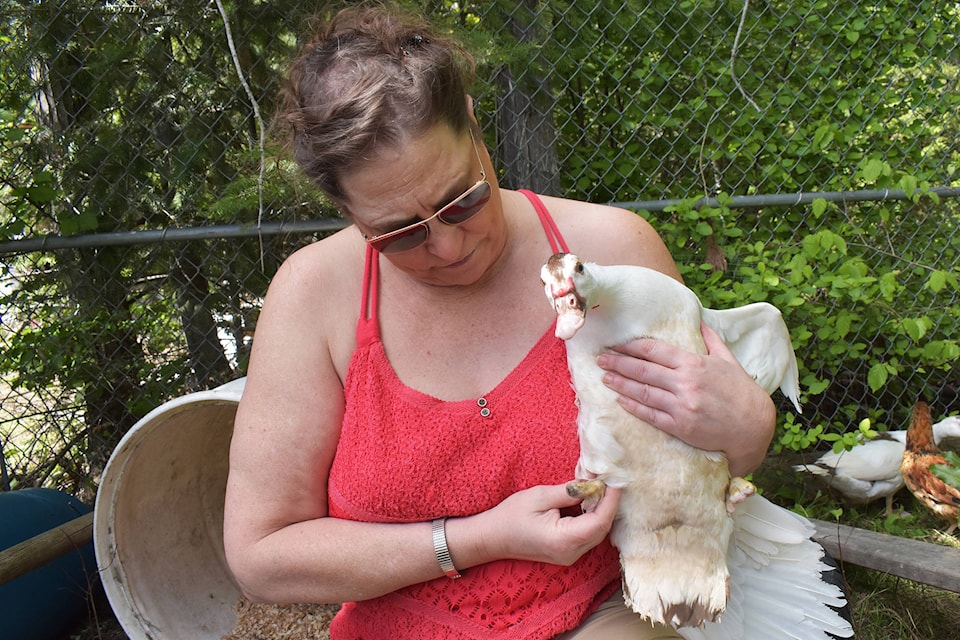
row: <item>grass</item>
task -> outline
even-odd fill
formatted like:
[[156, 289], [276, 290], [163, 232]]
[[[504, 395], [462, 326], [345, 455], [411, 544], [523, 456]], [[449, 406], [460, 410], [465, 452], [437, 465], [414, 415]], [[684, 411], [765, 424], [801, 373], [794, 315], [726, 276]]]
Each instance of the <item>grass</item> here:
[[857, 640], [960, 640], [960, 595], [947, 591], [915, 583], [886, 574], [847, 564], [845, 574], [851, 590], [851, 603]]
[[[960, 640], [960, 594], [903, 579], [892, 575], [848, 564], [843, 568], [850, 590], [856, 637], [861, 640]], [[897, 495], [893, 516], [885, 516], [883, 503], [856, 508], [842, 507], [833, 502], [832, 512], [815, 516], [824, 519], [836, 520], [831, 515], [841, 508], [840, 522], [865, 529], [943, 545], [960, 549], [960, 539], [940, 533], [944, 523], [922, 508], [906, 490]]]
[[[850, 591], [851, 608], [857, 640], [960, 640], [960, 594], [914, 582], [888, 574], [846, 563], [843, 568]], [[756, 483], [770, 500], [810, 517], [892, 535], [960, 548], [960, 538], [943, 534], [947, 524], [929, 512], [904, 488], [895, 497], [892, 515], [886, 515], [884, 500], [865, 505], [846, 506], [824, 490], [823, 486], [813, 479], [792, 471], [795, 455], [771, 455], [754, 477]]]

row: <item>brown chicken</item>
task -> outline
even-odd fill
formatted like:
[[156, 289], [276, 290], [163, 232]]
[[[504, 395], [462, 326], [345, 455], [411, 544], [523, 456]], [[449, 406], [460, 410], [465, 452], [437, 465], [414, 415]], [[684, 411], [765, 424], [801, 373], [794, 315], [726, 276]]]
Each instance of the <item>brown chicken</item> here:
[[919, 401], [914, 406], [911, 421], [907, 432], [905, 449], [900, 468], [905, 484], [918, 500], [927, 508], [950, 523], [947, 533], [952, 533], [957, 527], [960, 508], [960, 489], [946, 483], [932, 473], [930, 465], [949, 465], [943, 456], [934, 441], [930, 408], [925, 402]]

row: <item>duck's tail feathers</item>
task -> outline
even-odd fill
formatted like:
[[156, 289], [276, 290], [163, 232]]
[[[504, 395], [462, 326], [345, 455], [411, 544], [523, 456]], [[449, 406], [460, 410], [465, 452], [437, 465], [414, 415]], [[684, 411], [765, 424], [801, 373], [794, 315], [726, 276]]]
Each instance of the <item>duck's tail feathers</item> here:
[[726, 611], [719, 622], [706, 624], [700, 628], [685, 628], [677, 630], [685, 640], [768, 640], [772, 638], [799, 640], [823, 640], [853, 637], [846, 594], [832, 574], [836, 569], [822, 547], [809, 537], [815, 532], [812, 524], [805, 518], [771, 503], [760, 495], [754, 495], [737, 505], [734, 515], [734, 531], [728, 551], [731, 592]]

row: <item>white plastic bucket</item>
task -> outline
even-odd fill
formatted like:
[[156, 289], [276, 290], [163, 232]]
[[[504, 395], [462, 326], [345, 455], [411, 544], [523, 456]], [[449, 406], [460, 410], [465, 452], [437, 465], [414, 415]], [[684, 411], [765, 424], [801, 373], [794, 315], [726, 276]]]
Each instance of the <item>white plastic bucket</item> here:
[[239, 379], [213, 390], [181, 396], [158, 407], [132, 427], [113, 452], [102, 477], [94, 510], [94, 547], [104, 589], [120, 624], [131, 640], [218, 640], [234, 628], [238, 619], [233, 608], [241, 595], [226, 565], [222, 539], [223, 507], [233, 423], [245, 380]]

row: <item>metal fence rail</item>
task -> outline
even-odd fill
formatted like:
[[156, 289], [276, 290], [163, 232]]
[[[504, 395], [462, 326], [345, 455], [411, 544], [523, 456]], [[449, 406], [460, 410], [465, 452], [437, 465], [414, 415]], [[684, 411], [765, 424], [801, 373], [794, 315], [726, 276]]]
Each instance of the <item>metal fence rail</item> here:
[[[330, 233], [348, 227], [348, 222], [340, 217], [282, 223], [240, 224], [91, 234], [67, 237], [55, 235], [0, 242], [0, 255], [50, 251], [60, 249], [72, 249], [225, 238], [257, 237], [290, 234]], [[748, 196], [731, 196], [728, 202], [730, 209], [811, 205], [817, 199], [827, 202], [849, 203], [869, 201], [876, 202], [911, 200], [904, 190], [885, 189], [844, 192], [811, 192], [792, 194], [771, 194]], [[661, 212], [684, 203], [682, 199], [608, 203], [611, 205], [640, 211]], [[948, 187], [932, 187], [929, 192], [943, 198], [960, 197], [960, 188]], [[692, 202], [693, 207], [716, 206], [721, 203], [716, 197], [704, 197]]]
[[[808, 0], [744, 2], [498, 0], [485, 3], [410, 3], [449, 27], [478, 57], [475, 103], [502, 185], [627, 206], [650, 218], [662, 233], [690, 285], [713, 307], [767, 299], [783, 309], [803, 364], [804, 415], [782, 415], [778, 447], [814, 446], [820, 435], [849, 433], [863, 417], [892, 428], [902, 427], [914, 399], [925, 395], [942, 414], [958, 409], [959, 302], [960, 58], [956, 30], [960, 8], [954, 1], [824, 3]], [[107, 454], [136, 420], [165, 399], [242, 376], [262, 294], [283, 256], [344, 224], [264, 137], [280, 73], [308, 9], [290, 0], [228, 4], [203, 0], [104, 2], [0, 0], [0, 299], [0, 489], [43, 484], [92, 493]]]

